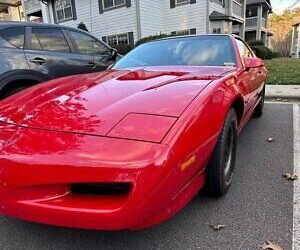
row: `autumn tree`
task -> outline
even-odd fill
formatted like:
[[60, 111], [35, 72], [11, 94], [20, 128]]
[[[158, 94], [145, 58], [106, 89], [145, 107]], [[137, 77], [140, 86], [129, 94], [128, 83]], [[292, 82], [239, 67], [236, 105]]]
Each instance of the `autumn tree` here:
[[278, 14], [274, 13], [270, 18], [269, 25], [270, 30], [274, 33], [273, 37], [271, 39], [271, 45], [272, 49], [280, 53], [285, 57], [288, 57], [290, 54], [292, 35], [292, 25], [296, 20], [300, 19], [300, 8], [297, 8], [293, 10], [286, 9], [282, 14]]

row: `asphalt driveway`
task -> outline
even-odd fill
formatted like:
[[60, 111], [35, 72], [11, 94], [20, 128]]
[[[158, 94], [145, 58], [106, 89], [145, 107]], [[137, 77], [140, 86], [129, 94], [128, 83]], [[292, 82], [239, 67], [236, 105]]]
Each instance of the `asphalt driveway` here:
[[[248, 250], [259, 249], [258, 245], [268, 240], [278, 243], [286, 250], [292, 249], [293, 207], [293, 182], [282, 179], [282, 173], [293, 173], [293, 105], [267, 104], [265, 110], [265, 115], [260, 119], [251, 120], [244, 130], [239, 138], [235, 177], [233, 185], [230, 191], [224, 198], [214, 199], [201, 195], [194, 198], [190, 204], [172, 219], [160, 225], [150, 229], [138, 232], [102, 232], [60, 228], [41, 225], [0, 217], [0, 249], [128, 249], [200, 249], [235, 250], [239, 249]], [[211, 224], [225, 224], [225, 228], [219, 231], [214, 231], [208, 226]], [[269, 137], [275, 138], [275, 142], [266, 142]]]

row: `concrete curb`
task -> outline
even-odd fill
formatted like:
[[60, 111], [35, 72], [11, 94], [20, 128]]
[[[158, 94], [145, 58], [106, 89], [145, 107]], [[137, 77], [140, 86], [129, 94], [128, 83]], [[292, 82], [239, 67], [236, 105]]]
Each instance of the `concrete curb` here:
[[300, 102], [300, 85], [266, 85], [266, 95], [265, 99], [268, 101], [288, 102]]
[[294, 102], [300, 102], [300, 96], [296, 97], [294, 96], [286, 96], [288, 95], [283, 96], [269, 95], [267, 96], [266, 94], [265, 99], [266, 101], [270, 101], [287, 102], [291, 101]]

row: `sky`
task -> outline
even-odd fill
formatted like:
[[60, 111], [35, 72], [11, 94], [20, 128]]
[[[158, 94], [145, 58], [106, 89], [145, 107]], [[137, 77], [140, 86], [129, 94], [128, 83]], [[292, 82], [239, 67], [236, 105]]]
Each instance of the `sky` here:
[[274, 12], [279, 13], [283, 11], [285, 9], [291, 6], [295, 3], [298, 2], [297, 7], [299, 6], [300, 8], [300, 0], [299, 1], [295, 0], [271, 0], [271, 2], [273, 9]]

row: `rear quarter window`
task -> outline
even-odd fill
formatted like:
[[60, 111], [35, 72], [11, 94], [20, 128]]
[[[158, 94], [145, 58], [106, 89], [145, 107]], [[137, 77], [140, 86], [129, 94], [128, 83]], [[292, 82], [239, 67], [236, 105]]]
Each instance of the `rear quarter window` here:
[[11, 27], [7, 28], [0, 30], [0, 36], [9, 43], [15, 47], [23, 49], [24, 47], [25, 29], [25, 27]]

